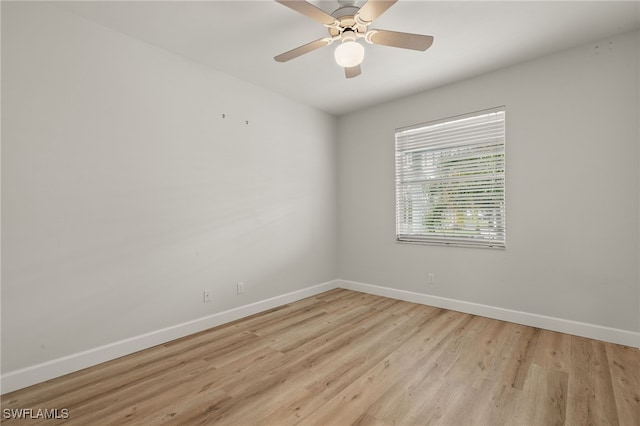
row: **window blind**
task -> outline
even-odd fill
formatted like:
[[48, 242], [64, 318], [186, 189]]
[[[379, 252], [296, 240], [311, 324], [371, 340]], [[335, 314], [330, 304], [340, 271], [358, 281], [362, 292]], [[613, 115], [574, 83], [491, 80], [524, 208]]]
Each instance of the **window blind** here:
[[396, 202], [396, 235], [397, 241], [481, 247], [504, 248], [506, 243], [505, 218], [505, 107], [488, 110], [400, 129], [395, 132]]

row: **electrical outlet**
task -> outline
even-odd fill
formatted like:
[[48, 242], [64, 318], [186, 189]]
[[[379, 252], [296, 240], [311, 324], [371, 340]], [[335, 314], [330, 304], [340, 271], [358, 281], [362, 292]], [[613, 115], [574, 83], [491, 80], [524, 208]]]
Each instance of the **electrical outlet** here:
[[238, 282], [237, 285], [237, 294], [241, 294], [244, 293], [245, 289], [244, 288], [244, 283], [242, 282]]
[[210, 302], [211, 300], [211, 290], [204, 290], [203, 293], [203, 302], [206, 303]]
[[435, 274], [433, 273], [429, 273], [428, 276], [428, 284], [433, 285], [435, 284]]

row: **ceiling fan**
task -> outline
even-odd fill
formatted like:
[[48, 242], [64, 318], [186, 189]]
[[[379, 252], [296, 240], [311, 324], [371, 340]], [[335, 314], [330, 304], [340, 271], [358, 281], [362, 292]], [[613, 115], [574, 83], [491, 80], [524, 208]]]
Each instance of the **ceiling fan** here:
[[360, 7], [356, 7], [357, 0], [347, 1], [338, 1], [340, 7], [330, 14], [303, 0], [275, 0], [279, 3], [324, 25], [328, 30], [329, 36], [311, 42], [274, 57], [277, 62], [285, 62], [335, 42], [341, 41], [335, 51], [335, 61], [344, 68], [346, 78], [352, 78], [361, 74], [361, 64], [364, 57], [364, 46], [357, 41], [362, 39], [371, 44], [381, 45], [423, 51], [429, 48], [433, 42], [432, 36], [376, 29], [369, 29], [369, 25], [393, 5], [397, 0], [382, 1], [376, 0], [368, 0]]

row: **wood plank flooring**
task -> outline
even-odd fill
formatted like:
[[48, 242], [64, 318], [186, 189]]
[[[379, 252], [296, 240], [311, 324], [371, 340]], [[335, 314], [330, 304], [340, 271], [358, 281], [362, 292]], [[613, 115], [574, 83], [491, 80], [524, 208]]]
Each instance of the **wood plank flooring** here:
[[[2, 424], [137, 425], [175, 424], [188, 425], [500, 425], [640, 425], [640, 353], [638, 349], [346, 290], [337, 289], [6, 395], [2, 396]], [[4, 419], [8, 409], [31, 409], [34, 417], [40, 409], [68, 410], [67, 420]]]

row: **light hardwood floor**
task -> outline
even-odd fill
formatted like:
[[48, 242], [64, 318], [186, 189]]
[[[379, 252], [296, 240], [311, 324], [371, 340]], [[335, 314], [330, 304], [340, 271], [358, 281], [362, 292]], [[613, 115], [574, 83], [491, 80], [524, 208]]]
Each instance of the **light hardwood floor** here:
[[[354, 424], [399, 425], [640, 425], [640, 353], [638, 349], [346, 290], [337, 289], [3, 396], [2, 410], [19, 408], [68, 410], [69, 419], [43, 422], [84, 425], [119, 424], [347, 425]], [[40, 424], [39, 420], [3, 420], [3, 424]]]

